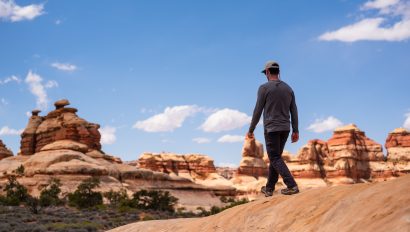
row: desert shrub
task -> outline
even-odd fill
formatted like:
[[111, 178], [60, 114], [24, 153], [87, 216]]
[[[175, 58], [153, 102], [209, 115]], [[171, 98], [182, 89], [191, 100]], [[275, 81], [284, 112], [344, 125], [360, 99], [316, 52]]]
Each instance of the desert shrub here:
[[134, 206], [141, 209], [148, 209], [164, 211], [174, 212], [174, 207], [178, 200], [177, 198], [171, 195], [168, 191], [164, 191], [152, 190], [148, 191], [143, 189], [133, 194], [133, 198]]
[[211, 211], [208, 211], [201, 207], [198, 207], [197, 210], [201, 211], [196, 215], [199, 216], [207, 216], [219, 213], [225, 210], [233, 207], [239, 205], [244, 204], [249, 202], [249, 200], [245, 198], [239, 199], [241, 200], [235, 200], [234, 198], [230, 198], [226, 201], [231, 203], [221, 208], [216, 206], [212, 206], [210, 210]]
[[5, 205], [18, 205], [21, 203], [26, 201], [29, 196], [27, 188], [26, 188], [18, 182], [15, 175], [10, 175], [6, 178], [8, 178], [8, 182], [5, 186], [4, 191], [6, 192], [6, 196], [3, 200], [5, 201]]
[[223, 209], [219, 207], [215, 206], [212, 206], [210, 210], [210, 213], [211, 215], [216, 214], [222, 211]]
[[59, 198], [59, 194], [61, 193], [61, 184], [60, 180], [56, 178], [52, 178], [49, 182], [47, 186], [43, 189], [42, 190], [40, 194], [39, 202], [42, 207], [55, 206], [60, 205], [64, 202]]
[[129, 199], [128, 195], [125, 189], [121, 189], [120, 191], [116, 192], [111, 189], [109, 192], [105, 192], [103, 195], [109, 202], [110, 206], [115, 207], [131, 207], [133, 206], [133, 202]]
[[92, 191], [97, 187], [99, 187], [100, 181], [98, 178], [93, 177], [88, 179], [87, 179], [82, 182], [73, 193], [68, 194], [68, 197], [69, 205], [72, 206], [79, 208], [88, 208], [96, 206], [101, 204], [104, 202], [102, 201], [103, 197], [100, 192]]
[[26, 204], [25, 204], [28, 209], [34, 214], [38, 214], [38, 213], [40, 209], [40, 202], [39, 198], [34, 197], [30, 196], [26, 198]]
[[23, 165], [20, 165], [15, 171], [16, 174], [20, 176], [24, 176], [24, 173], [25, 169]]

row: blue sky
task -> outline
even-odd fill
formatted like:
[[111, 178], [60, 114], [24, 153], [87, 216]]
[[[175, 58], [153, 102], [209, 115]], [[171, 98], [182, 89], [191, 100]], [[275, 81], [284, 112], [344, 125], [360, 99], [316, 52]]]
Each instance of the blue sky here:
[[[18, 134], [28, 121], [27, 112], [40, 107], [43, 115], [53, 109], [53, 102], [62, 98], [69, 99], [72, 107], [79, 108], [78, 116], [101, 125], [104, 141], [103, 150], [126, 160], [135, 160], [144, 151], [206, 154], [214, 158], [216, 164], [238, 164], [241, 158], [242, 136], [246, 133], [255, 103], [258, 86], [267, 81], [260, 71], [267, 60], [277, 60], [281, 66], [281, 78], [291, 86], [295, 92], [299, 113], [301, 140], [295, 144], [288, 143], [285, 148], [294, 153], [311, 138], [328, 139], [336, 126], [355, 122], [370, 137], [383, 145], [389, 131], [402, 126], [410, 128], [410, 78], [410, 3], [406, 0], [352, 1], [348, 0], [320, 1], [99, 1], [0, 1], [0, 137], [14, 152], [18, 152], [20, 139]], [[261, 126], [255, 132], [258, 140], [264, 141]]]

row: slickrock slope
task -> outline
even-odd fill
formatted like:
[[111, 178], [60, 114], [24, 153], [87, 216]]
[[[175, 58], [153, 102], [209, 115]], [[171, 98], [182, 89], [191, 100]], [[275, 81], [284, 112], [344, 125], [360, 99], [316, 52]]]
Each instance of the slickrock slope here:
[[197, 154], [193, 154], [181, 155], [170, 153], [143, 153], [139, 159], [138, 158], [137, 166], [141, 168], [149, 169], [155, 171], [171, 174], [188, 178], [199, 179], [205, 179], [211, 175], [211, 174], [216, 173], [216, 169], [214, 165], [214, 161], [209, 156]]
[[272, 231], [307, 232], [321, 232], [336, 231], [340, 232], [361, 231], [371, 231], [378, 232], [387, 231], [410, 232], [410, 180], [410, 174], [391, 181], [319, 188], [308, 190], [299, 194], [291, 196], [275, 195], [270, 198], [264, 198], [226, 210], [218, 214], [203, 218], [162, 220], [138, 222], [113, 229], [112, 232], [159, 232], [184, 232], [195, 231], [200, 232], [229, 231], [255, 231], [268, 232]]
[[11, 150], [8, 149], [1, 139], [0, 140], [0, 160], [7, 157], [13, 156], [13, 152], [12, 154]]

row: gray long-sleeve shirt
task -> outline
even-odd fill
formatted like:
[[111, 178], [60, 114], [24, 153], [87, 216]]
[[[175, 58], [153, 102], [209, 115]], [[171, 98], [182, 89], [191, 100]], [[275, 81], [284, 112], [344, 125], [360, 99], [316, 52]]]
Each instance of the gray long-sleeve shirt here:
[[260, 86], [258, 92], [256, 105], [254, 109], [252, 120], [250, 125], [249, 132], [252, 133], [260, 119], [263, 110], [265, 132], [283, 131], [290, 131], [290, 119], [291, 117], [292, 129], [293, 132], [298, 132], [298, 113], [294, 93], [290, 86], [280, 80], [271, 80]]

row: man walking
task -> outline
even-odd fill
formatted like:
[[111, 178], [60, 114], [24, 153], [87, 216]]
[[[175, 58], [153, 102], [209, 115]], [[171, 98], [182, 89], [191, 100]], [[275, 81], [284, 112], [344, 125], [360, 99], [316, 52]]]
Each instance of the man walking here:
[[299, 189], [291, 173], [282, 158], [282, 153], [286, 142], [290, 132], [290, 121], [292, 125], [292, 133], [291, 137], [292, 143], [297, 142], [299, 138], [298, 127], [298, 116], [294, 93], [290, 86], [279, 79], [280, 72], [279, 63], [272, 61], [267, 61], [265, 68], [262, 72], [266, 75], [268, 82], [260, 86], [258, 91], [257, 100], [249, 130], [247, 135], [250, 139], [254, 137], [253, 132], [260, 119], [262, 112], [264, 117], [264, 134], [267, 152], [270, 161], [268, 178], [266, 186], [263, 186], [261, 190], [267, 197], [272, 195], [275, 189], [275, 185], [280, 174], [284, 182], [287, 188], [281, 190], [281, 194], [289, 195], [298, 193]]

